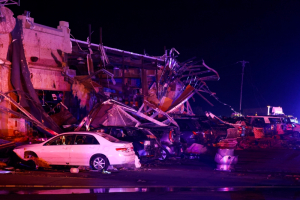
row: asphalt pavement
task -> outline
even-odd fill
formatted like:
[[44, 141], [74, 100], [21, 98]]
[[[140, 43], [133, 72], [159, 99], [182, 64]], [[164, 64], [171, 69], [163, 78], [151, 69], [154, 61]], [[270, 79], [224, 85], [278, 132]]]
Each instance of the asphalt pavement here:
[[84, 193], [91, 199], [142, 199], [177, 199], [203, 197], [203, 199], [210, 197], [210, 199], [248, 199], [266, 199], [299, 199], [300, 193], [300, 179], [299, 160], [300, 151], [292, 149], [260, 149], [235, 151], [235, 155], [239, 155], [239, 160], [233, 171], [229, 172], [218, 171], [214, 170], [216, 166], [213, 160], [216, 149], [209, 149], [206, 155], [200, 156], [200, 159], [176, 159], [168, 160], [164, 162], [158, 161], [145, 165], [140, 169], [131, 170], [127, 169], [121, 169], [114, 171], [110, 174], [102, 174], [101, 172], [87, 171], [81, 171], [77, 174], [71, 174], [67, 168], [61, 169], [30, 171], [19, 171], [8, 174], [0, 174], [0, 199], [38, 199], [42, 197], [46, 199], [51, 197], [57, 199], [64, 198], [80, 199]]

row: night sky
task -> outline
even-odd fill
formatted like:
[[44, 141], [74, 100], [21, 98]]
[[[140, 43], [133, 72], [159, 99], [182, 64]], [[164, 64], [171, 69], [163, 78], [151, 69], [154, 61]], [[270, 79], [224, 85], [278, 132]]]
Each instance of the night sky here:
[[[300, 41], [300, 1], [281, 0], [265, 1], [249, 0], [231, 1], [227, 0], [191, 1], [98, 1], [78, 1], [74, 0], [48, 1], [21, 0], [21, 7], [14, 5], [8, 7], [15, 13], [15, 17], [25, 10], [31, 11], [31, 15], [37, 23], [57, 28], [59, 21], [69, 21], [71, 33], [76, 39], [85, 40], [88, 36], [88, 24], [92, 24], [92, 43], [99, 43], [99, 27], [103, 27], [103, 45], [143, 54], [144, 50], [147, 54], [156, 56], [164, 54], [164, 45], [168, 49], [174, 47], [180, 52], [179, 61], [183, 61], [195, 56], [199, 59], [203, 58], [206, 64], [220, 72], [220, 81], [207, 83], [211, 90], [216, 93], [220, 100], [230, 105], [238, 111], [239, 107], [241, 76], [242, 68], [240, 63], [236, 65], [237, 61], [245, 60], [250, 62], [245, 68], [243, 95], [243, 108], [250, 108], [272, 106], [281, 106], [286, 114], [292, 114], [300, 118], [300, 95], [299, 91], [300, 85], [299, 51]], [[218, 102], [212, 97], [205, 96], [216, 106], [212, 107], [199, 97], [194, 96], [196, 101], [193, 105], [202, 107], [204, 111], [209, 110], [218, 115], [231, 115], [231, 110]]]

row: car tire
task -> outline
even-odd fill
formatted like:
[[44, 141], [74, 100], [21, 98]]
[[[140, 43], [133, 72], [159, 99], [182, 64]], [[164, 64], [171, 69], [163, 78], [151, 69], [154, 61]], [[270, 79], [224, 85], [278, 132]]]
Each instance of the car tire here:
[[169, 155], [169, 153], [167, 149], [163, 148], [161, 148], [161, 154], [159, 158], [157, 158], [161, 161], [164, 161], [168, 159]]
[[109, 162], [107, 158], [103, 155], [95, 155], [91, 158], [90, 163], [90, 165], [93, 170], [107, 170], [108, 166], [109, 166]]

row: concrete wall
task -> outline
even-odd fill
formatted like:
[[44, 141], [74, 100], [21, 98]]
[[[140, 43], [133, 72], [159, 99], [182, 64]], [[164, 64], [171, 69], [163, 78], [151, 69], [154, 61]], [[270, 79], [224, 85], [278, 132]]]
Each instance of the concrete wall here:
[[25, 53], [26, 58], [31, 74], [31, 80], [35, 89], [45, 90], [64, 91], [70, 91], [70, 85], [65, 79], [63, 75], [62, 77], [62, 72], [69, 70], [67, 66], [67, 53], [72, 53], [72, 45], [70, 39], [70, 31], [68, 22], [60, 21], [58, 27], [56, 28], [49, 27], [35, 23], [33, 18], [26, 19], [26, 16], [21, 15], [17, 17], [23, 21], [23, 30], [24, 38], [23, 42]]

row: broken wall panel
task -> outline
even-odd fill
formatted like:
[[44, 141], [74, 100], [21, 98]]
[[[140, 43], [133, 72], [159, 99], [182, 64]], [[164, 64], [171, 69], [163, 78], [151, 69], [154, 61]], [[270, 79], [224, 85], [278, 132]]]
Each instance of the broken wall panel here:
[[[68, 53], [72, 53], [72, 48], [70, 40], [70, 34], [69, 23], [64, 21], [60, 21], [57, 28], [58, 29], [34, 23], [34, 18], [33, 18], [21, 15], [17, 17], [23, 21], [23, 42], [25, 53], [26, 58], [29, 65], [36, 65], [56, 67], [60, 64], [62, 64], [63, 60], [62, 52]], [[31, 57], [36, 57], [39, 59], [34, 62]]]
[[71, 84], [66, 81], [64, 76], [62, 76], [62, 70], [60, 69], [48, 69], [31, 67], [29, 70], [31, 74], [31, 81], [35, 89], [44, 90], [64, 91], [70, 91], [71, 89]]

